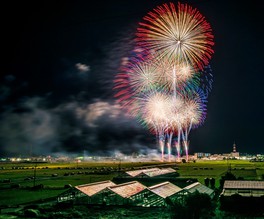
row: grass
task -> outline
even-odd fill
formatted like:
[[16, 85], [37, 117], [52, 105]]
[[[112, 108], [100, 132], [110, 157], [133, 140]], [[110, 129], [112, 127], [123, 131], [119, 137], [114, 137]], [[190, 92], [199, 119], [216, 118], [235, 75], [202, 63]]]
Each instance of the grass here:
[[65, 190], [56, 190], [46, 189], [38, 190], [34, 191], [29, 189], [8, 189], [7, 191], [3, 192], [2, 191], [0, 197], [1, 195], [0, 205], [13, 205], [24, 204], [30, 202], [42, 200], [52, 197], [55, 197], [64, 191]]
[[[55, 197], [64, 191], [64, 185], [70, 184], [74, 186], [98, 181], [109, 180], [118, 175], [118, 169], [121, 164], [122, 170], [153, 165], [162, 164], [157, 162], [121, 162], [106, 162], [102, 163], [96, 162], [91, 162], [89, 163], [57, 163], [53, 164], [45, 163], [37, 164], [36, 171], [36, 176], [35, 185], [43, 184], [44, 189], [34, 191], [28, 188], [34, 186], [34, 180], [25, 180], [26, 178], [34, 176], [34, 164], [30, 163], [4, 164], [0, 164], [0, 166], [5, 168], [0, 170], [0, 196], [0, 205], [15, 205], [31, 201], [34, 201], [51, 197]], [[230, 168], [232, 173], [237, 177], [243, 177], [244, 179], [253, 180], [262, 179], [262, 175], [264, 174], [264, 163], [255, 163], [247, 161], [234, 160], [230, 161], [198, 161], [195, 163], [183, 163], [175, 164], [181, 177], [188, 178], [197, 178], [199, 182], [204, 183], [204, 178], [215, 178], [216, 187], [219, 187], [219, 181], [222, 175]], [[9, 188], [13, 184], [19, 184], [21, 188]], [[10, 179], [12, 183], [2, 182], [6, 179]], [[97, 174], [93, 172], [97, 170]], [[56, 174], [56, 176], [51, 175]]]

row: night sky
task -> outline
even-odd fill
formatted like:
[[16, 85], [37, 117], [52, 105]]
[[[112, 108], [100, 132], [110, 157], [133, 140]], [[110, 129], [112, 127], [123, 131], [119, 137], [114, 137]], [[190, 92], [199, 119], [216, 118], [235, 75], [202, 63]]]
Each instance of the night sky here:
[[[132, 48], [131, 40], [133, 39], [138, 24], [149, 11], [167, 1], [142, 0], [117, 0], [113, 1], [78, 1], [41, 1], [9, 1], [1, 4], [1, 46], [0, 103], [0, 156], [27, 155], [31, 154], [42, 155], [65, 153], [69, 154], [106, 155], [114, 153], [130, 154], [134, 152], [143, 153], [155, 153], [157, 148], [155, 137], [136, 121], [126, 116], [116, 103], [113, 94], [113, 78], [117, 73], [123, 58], [128, 56]], [[210, 63], [214, 79], [212, 91], [209, 96], [207, 117], [203, 126], [191, 131], [190, 136], [190, 153], [198, 152], [225, 153], [231, 152], [235, 140], [238, 152], [249, 153], [264, 153], [264, 147], [262, 141], [263, 131], [263, 102], [264, 98], [263, 83], [263, 13], [257, 1], [249, 1], [245, 4], [240, 1], [198, 0], [196, 1], [184, 1], [200, 11], [211, 25], [215, 39], [214, 53]]]

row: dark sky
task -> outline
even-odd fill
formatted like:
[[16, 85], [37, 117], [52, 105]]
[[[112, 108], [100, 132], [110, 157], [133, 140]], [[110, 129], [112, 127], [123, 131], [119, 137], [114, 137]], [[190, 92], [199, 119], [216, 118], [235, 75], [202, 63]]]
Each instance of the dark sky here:
[[[167, 1], [134, 0], [96, 1], [77, 1], [70, 1], [13, 1], [3, 2], [1, 6], [1, 46], [0, 105], [0, 156], [39, 154], [50, 154], [59, 152], [97, 154], [106, 154], [117, 152], [128, 154], [135, 152], [154, 153], [157, 148], [154, 137], [136, 121], [128, 117], [118, 107], [113, 97], [112, 84], [113, 77], [118, 71], [122, 58], [126, 57], [132, 49], [131, 42], [138, 24], [149, 11]], [[190, 153], [198, 152], [225, 153], [231, 151], [234, 140], [238, 151], [246, 153], [264, 153], [264, 147], [262, 143], [263, 103], [264, 98], [263, 83], [263, 13], [257, 1], [249, 1], [245, 4], [240, 1], [194, 0], [192, 1], [181, 1], [198, 9], [211, 25], [215, 39], [214, 54], [210, 62], [214, 79], [212, 91], [209, 96], [207, 117], [203, 126], [190, 132]]]

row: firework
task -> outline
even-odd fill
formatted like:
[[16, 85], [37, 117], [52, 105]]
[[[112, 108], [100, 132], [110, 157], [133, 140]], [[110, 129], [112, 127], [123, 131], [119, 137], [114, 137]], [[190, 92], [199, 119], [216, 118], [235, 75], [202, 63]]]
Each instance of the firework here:
[[207, 66], [205, 66], [205, 67], [202, 72], [201, 72], [199, 76], [200, 80], [200, 87], [203, 91], [205, 96], [207, 96], [207, 98], [212, 89], [213, 79], [212, 70], [210, 65]]
[[176, 96], [176, 93], [185, 87], [186, 83], [192, 83], [192, 79], [194, 76], [195, 71], [194, 70], [191, 66], [185, 63], [177, 63], [171, 59], [163, 59], [156, 62], [154, 63], [158, 63], [157, 66], [157, 71], [160, 76], [160, 80], [159, 82], [161, 86], [166, 88], [168, 90], [174, 92], [174, 96]]
[[180, 159], [181, 144], [184, 148], [186, 153], [186, 158], [188, 161], [188, 150], [189, 145], [188, 136], [192, 128], [196, 128], [204, 122], [206, 115], [206, 104], [208, 95], [212, 88], [212, 78], [211, 69], [208, 63], [213, 53], [212, 47], [214, 44], [210, 25], [198, 11], [187, 5], [178, 3], [177, 8], [172, 2], [158, 7], [144, 17], [144, 21], [137, 30], [136, 46], [131, 57], [126, 57], [122, 62], [120, 71], [116, 76], [114, 80], [114, 89], [116, 92], [115, 96], [122, 107], [128, 110], [129, 114], [136, 118], [141, 124], [150, 130], [156, 136], [161, 152], [161, 160], [164, 161], [165, 145], [167, 146], [168, 156], [169, 162], [171, 158], [171, 152], [173, 137], [175, 135], [175, 143], [178, 159]]
[[145, 92], [151, 89], [152, 91], [155, 87], [159, 86], [160, 77], [159, 70], [155, 64], [151, 61], [144, 60], [140, 59], [133, 59], [133, 61], [128, 63], [128, 64], [125, 68], [126, 73], [127, 73], [129, 78], [129, 82], [131, 87], [135, 93], [140, 93]]
[[144, 124], [146, 124], [149, 129], [156, 134], [159, 144], [161, 152], [161, 159], [163, 162], [164, 158], [164, 149], [166, 137], [166, 133], [167, 131], [170, 127], [170, 117], [172, 110], [173, 104], [172, 106], [171, 96], [166, 93], [167, 92], [158, 91], [154, 91], [145, 95], [143, 99], [138, 99], [138, 114], [142, 113], [142, 120]]
[[206, 109], [207, 97], [201, 89], [199, 89], [195, 91], [185, 100], [184, 115], [183, 114], [184, 119], [182, 133], [183, 143], [185, 150], [186, 154], [186, 158], [188, 161], [188, 155], [189, 145], [188, 136], [192, 128], [196, 128], [204, 122], [206, 115]]
[[148, 94], [142, 99], [140, 101], [139, 105], [139, 109], [142, 113], [142, 115], [146, 123], [151, 127], [153, 127], [164, 132], [167, 127], [168, 129], [169, 121], [169, 116], [171, 113], [172, 105], [170, 100], [170, 96], [164, 93], [155, 91], [155, 92]]
[[137, 29], [136, 38], [138, 45], [150, 51], [155, 51], [155, 52], [159, 58], [172, 59], [177, 60], [178, 63], [187, 63], [196, 68], [203, 69], [204, 66], [208, 64], [210, 58], [213, 53], [212, 45], [214, 45], [212, 32], [210, 24], [205, 19], [203, 15], [197, 10], [186, 4], [178, 3], [177, 8], [172, 2], [158, 7], [151, 12], [150, 12], [143, 18], [144, 22], [139, 23], [140, 27]]
[[113, 88], [116, 92], [114, 96], [116, 99], [117, 97], [117, 103], [121, 105], [122, 107], [128, 111], [129, 111], [131, 104], [133, 105], [133, 98], [132, 89], [130, 88], [129, 79], [128, 75], [124, 73], [120, 73], [116, 75], [114, 81], [114, 88]]

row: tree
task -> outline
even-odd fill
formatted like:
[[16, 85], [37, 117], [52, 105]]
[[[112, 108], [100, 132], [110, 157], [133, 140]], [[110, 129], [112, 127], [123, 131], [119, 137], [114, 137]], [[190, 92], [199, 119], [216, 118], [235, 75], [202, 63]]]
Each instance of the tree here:
[[173, 205], [171, 205], [172, 215], [171, 219], [172, 218], [174, 219], [183, 218], [189, 218], [187, 217], [188, 215], [188, 209], [179, 201], [177, 200], [173, 202]]
[[212, 208], [212, 205], [210, 196], [208, 194], [200, 193], [197, 190], [196, 192], [191, 194], [187, 196], [185, 201], [186, 203], [186, 208], [188, 209], [188, 213], [190, 218], [200, 218], [201, 214], [202, 211], [205, 210], [209, 213]]
[[230, 171], [226, 172], [226, 174], [221, 177], [220, 182], [220, 188], [224, 188], [223, 187], [225, 180], [236, 180], [236, 176], [230, 172], [228, 172]]
[[215, 188], [215, 178], [210, 178], [210, 184], [211, 188]]
[[207, 187], [209, 186], [209, 178], [208, 177], [204, 179], [204, 182]]

